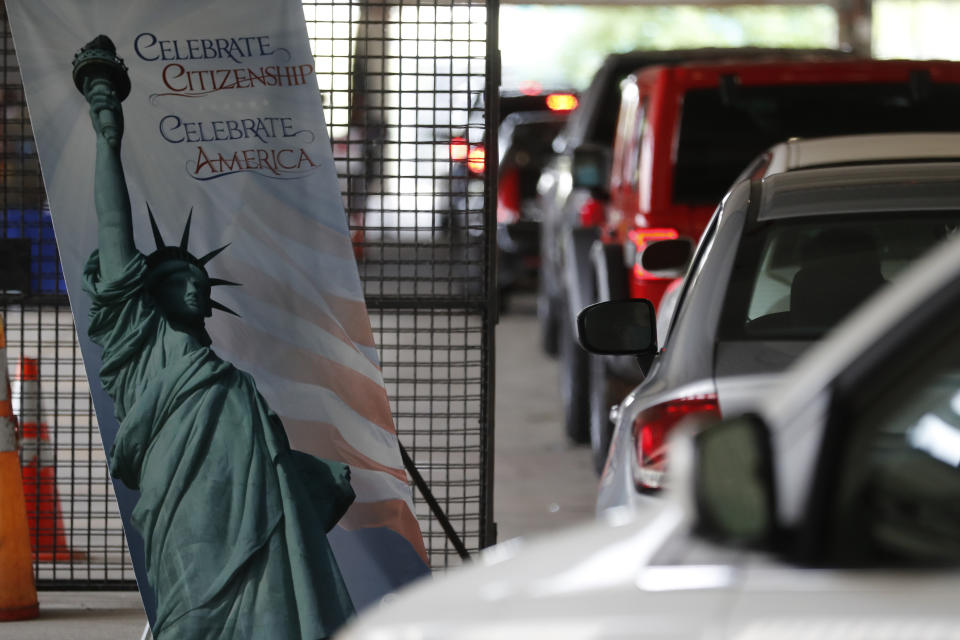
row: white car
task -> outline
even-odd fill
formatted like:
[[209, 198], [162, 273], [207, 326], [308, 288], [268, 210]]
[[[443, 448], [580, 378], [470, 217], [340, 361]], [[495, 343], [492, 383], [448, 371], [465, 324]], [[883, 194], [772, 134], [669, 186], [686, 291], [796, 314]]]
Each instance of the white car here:
[[487, 550], [475, 563], [437, 578], [421, 580], [361, 614], [336, 637], [340, 640], [602, 640], [647, 638], [694, 639], [954, 639], [960, 628], [960, 569], [960, 329], [955, 320], [960, 309], [960, 239], [954, 239], [919, 262], [894, 285], [880, 293], [798, 361], [767, 401], [753, 412], [696, 430], [691, 425], [674, 432], [670, 445], [672, 483], [660, 501], [640, 513], [613, 509], [598, 521], [536, 541], [512, 540]]

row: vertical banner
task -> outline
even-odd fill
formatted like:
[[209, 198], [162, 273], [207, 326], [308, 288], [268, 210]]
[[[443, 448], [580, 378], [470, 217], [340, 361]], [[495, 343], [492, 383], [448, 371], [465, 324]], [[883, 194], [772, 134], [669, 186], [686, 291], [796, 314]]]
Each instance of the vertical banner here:
[[[344, 617], [427, 571], [426, 553], [413, 509], [346, 224], [301, 6], [296, 0], [169, 0], [5, 0], [80, 343], [144, 605], [158, 638], [217, 637], [203, 623], [229, 637], [321, 637], [335, 629]], [[244, 624], [275, 631], [259, 636]]]

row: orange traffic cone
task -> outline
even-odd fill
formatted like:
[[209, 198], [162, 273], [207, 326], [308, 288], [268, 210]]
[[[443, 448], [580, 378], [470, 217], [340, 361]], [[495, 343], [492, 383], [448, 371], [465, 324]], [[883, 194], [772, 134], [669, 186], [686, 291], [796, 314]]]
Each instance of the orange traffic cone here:
[[22, 620], [38, 617], [37, 593], [33, 580], [33, 572], [24, 494], [22, 489], [15, 419], [12, 412], [10, 388], [7, 372], [6, 347], [2, 317], [0, 317], [0, 621]]
[[70, 551], [67, 542], [56, 484], [55, 461], [55, 450], [50, 438], [47, 425], [41, 422], [40, 414], [39, 368], [37, 359], [23, 357], [21, 361], [17, 378], [18, 386], [16, 396], [19, 401], [21, 448], [23, 452], [22, 477], [34, 557], [43, 562], [69, 562], [82, 559], [83, 554]]

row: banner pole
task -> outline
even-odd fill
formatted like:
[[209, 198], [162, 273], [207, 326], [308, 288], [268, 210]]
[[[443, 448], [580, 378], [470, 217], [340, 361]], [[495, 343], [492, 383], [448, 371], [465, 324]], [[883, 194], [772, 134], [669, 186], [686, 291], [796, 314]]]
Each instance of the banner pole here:
[[448, 517], [438, 502], [403, 445], [398, 441], [401, 455], [405, 467], [410, 474], [415, 484], [425, 499], [447, 536], [449, 540], [462, 559], [469, 560], [470, 554], [452, 525]]

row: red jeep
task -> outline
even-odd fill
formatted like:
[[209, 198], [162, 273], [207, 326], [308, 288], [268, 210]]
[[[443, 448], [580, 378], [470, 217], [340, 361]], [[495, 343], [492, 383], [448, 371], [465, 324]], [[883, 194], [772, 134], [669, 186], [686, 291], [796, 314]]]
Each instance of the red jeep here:
[[[609, 162], [609, 183], [595, 186], [593, 206], [595, 226], [576, 229], [568, 258], [581, 268], [566, 268], [566, 286], [577, 293], [576, 298], [587, 302], [632, 297], [650, 298], [656, 305], [678, 274], [651, 274], [640, 267], [640, 255], [651, 242], [684, 236], [696, 242], [724, 192], [752, 159], [770, 145], [789, 138], [851, 133], [960, 130], [960, 62], [792, 58], [788, 59], [695, 62], [643, 68], [624, 81], [612, 159], [602, 153], [582, 155], [578, 176], [603, 175], [602, 169]], [[644, 375], [634, 358], [590, 356], [589, 366], [580, 371], [582, 402], [587, 402], [591, 442], [595, 450], [606, 450], [611, 429], [609, 411]]]

